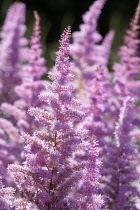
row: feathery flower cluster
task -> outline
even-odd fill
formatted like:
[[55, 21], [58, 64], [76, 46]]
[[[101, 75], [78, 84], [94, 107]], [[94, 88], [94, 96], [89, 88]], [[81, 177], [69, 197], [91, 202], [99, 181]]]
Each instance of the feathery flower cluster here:
[[[9, 68], [13, 68], [16, 73], [14, 76], [18, 75], [18, 83], [14, 82], [13, 86], [10, 82], [14, 78], [12, 72], [10, 78], [6, 77], [6, 81], [3, 77], [3, 81], [7, 83], [7, 79], [11, 85], [9, 90], [7, 89], [8, 94], [13, 88], [13, 92], [11, 96], [15, 96], [11, 102], [3, 98], [3, 100], [0, 105], [2, 114], [0, 118], [0, 122], [1, 126], [2, 134], [0, 146], [4, 152], [2, 152], [1, 171], [1, 175], [3, 175], [5, 181], [10, 179], [7, 173], [7, 164], [15, 162], [21, 162], [23, 158], [21, 156], [22, 151], [24, 147], [24, 144], [21, 139], [20, 136], [22, 132], [27, 132], [32, 134], [35, 128], [39, 126], [37, 122], [32, 121], [31, 116], [26, 112], [30, 106], [36, 106], [40, 107], [43, 106], [43, 103], [38, 101], [38, 95], [41, 91], [45, 89], [46, 81], [40, 80], [39, 79], [46, 71], [45, 63], [45, 59], [40, 57], [42, 52], [40, 41], [40, 35], [39, 16], [35, 12], [35, 20], [34, 31], [31, 40], [31, 49], [24, 49], [23, 57], [21, 57], [21, 61], [15, 61], [18, 63], [13, 63], [11, 54], [11, 63], [9, 63]], [[11, 24], [6, 21], [10, 21], [8, 17], [9, 17], [9, 13], [14, 12], [15, 17], [24, 21], [25, 11], [25, 5], [21, 3], [16, 3], [11, 6], [8, 12], [7, 18], [4, 25]], [[18, 58], [20, 55], [20, 53], [23, 49], [18, 46], [16, 51], [13, 49], [15, 53], [19, 52]], [[15, 21], [15, 25], [19, 32], [23, 23], [17, 24]], [[32, 55], [33, 58], [28, 61], [27, 58], [27, 51], [28, 53], [28, 57]], [[28, 63], [23, 65], [22, 63], [26, 57]], [[7, 57], [3, 58], [3, 62], [7, 63]], [[33, 71], [35, 69], [39, 69], [32, 73], [28, 71], [29, 69]], [[9, 40], [9, 37], [4, 37], [5, 42]], [[17, 74], [19, 69], [21, 74]], [[23, 12], [19, 13], [22, 8]], [[6, 68], [3, 70], [8, 71], [8, 69]], [[18, 33], [14, 34], [18, 37]], [[18, 69], [15, 69], [18, 64]], [[6, 147], [3, 145], [9, 145]], [[14, 40], [13, 47], [15, 43]], [[0, 42], [3, 43], [3, 40]]]
[[[130, 24], [130, 28], [124, 38], [124, 45], [119, 49], [120, 62], [113, 65], [114, 72], [109, 72], [107, 65], [115, 32], [111, 29], [103, 39], [97, 30], [97, 22], [106, 0], [96, 0], [83, 16], [83, 22], [80, 26], [80, 31], [72, 33], [73, 43], [69, 44], [71, 29], [69, 25], [61, 36], [59, 49], [56, 55], [56, 61], [55, 65], [48, 74], [49, 81], [40, 78], [47, 72], [46, 60], [41, 57], [42, 53], [40, 19], [38, 12], [34, 12], [35, 21], [30, 42], [24, 36], [26, 28], [24, 24], [25, 18], [25, 4], [17, 2], [10, 6], [0, 37], [0, 107], [1, 111], [0, 118], [0, 210], [7, 210], [125, 210], [140, 210], [140, 159], [139, 148], [140, 132], [139, 128], [140, 120], [138, 115], [140, 111], [139, 104], [139, 90], [140, 84], [139, 80], [140, 60], [138, 55], [139, 47], [140, 3]], [[72, 64], [69, 59], [70, 54], [72, 58]]]
[[17, 4], [19, 3], [14, 3], [9, 9], [7, 13], [7, 15], [2, 31], [0, 35], [1, 40], [0, 45], [0, 98], [0, 103], [5, 101], [11, 103], [16, 99], [17, 99], [17, 96], [14, 89], [17, 85], [21, 83], [22, 66], [22, 62], [26, 60], [25, 59], [27, 55], [27, 49], [26, 47], [27, 41], [24, 37], [25, 32], [26, 28], [24, 24], [25, 20], [25, 6], [23, 3]]
[[[133, 182], [139, 178], [136, 172], [136, 168], [135, 166], [136, 162], [140, 157], [137, 152], [137, 146], [133, 144], [132, 136], [130, 134], [133, 128], [133, 118], [132, 113], [134, 108], [133, 106], [134, 100], [128, 96], [125, 100], [121, 109], [118, 124], [117, 122], [114, 135], [116, 142], [109, 142], [105, 146], [106, 154], [106, 158], [103, 162], [104, 167], [101, 172], [102, 176], [101, 181], [103, 188], [101, 189], [108, 197], [107, 204], [106, 202], [106, 207], [110, 209], [133, 209], [132, 200], [138, 193], [136, 186], [132, 186], [131, 182]], [[110, 171], [110, 174], [107, 172]]]
[[73, 66], [74, 64], [73, 72], [76, 78], [78, 78], [75, 83], [76, 83], [77, 87], [77, 91], [80, 92], [80, 96], [78, 95], [76, 96], [81, 98], [83, 94], [85, 99], [84, 88], [86, 86], [87, 86], [89, 81], [95, 77], [93, 74], [94, 74], [94, 70], [100, 65], [101, 65], [105, 68], [107, 76], [108, 74], [107, 65], [110, 52], [111, 46], [114, 36], [114, 31], [112, 30], [106, 35], [104, 39], [102, 37], [98, 32], [96, 28], [97, 26], [97, 22], [102, 9], [106, 1], [107, 0], [101, 0], [99, 1], [95, 1], [93, 5], [89, 8], [89, 11], [85, 13], [82, 17], [84, 23], [80, 25], [80, 31], [76, 32], [73, 33], [73, 43], [70, 45], [71, 49], [71, 55], [73, 58]]

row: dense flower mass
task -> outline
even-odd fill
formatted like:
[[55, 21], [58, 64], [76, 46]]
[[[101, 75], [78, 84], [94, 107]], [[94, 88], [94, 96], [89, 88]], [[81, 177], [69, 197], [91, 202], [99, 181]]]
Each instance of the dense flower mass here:
[[[139, 112], [140, 89], [139, 74], [140, 66], [139, 47], [140, 3], [130, 23], [130, 27], [124, 39], [124, 44], [119, 49], [120, 63], [113, 63], [114, 72], [108, 70], [108, 61], [115, 32], [111, 29], [103, 39], [97, 30], [97, 21], [106, 0], [96, 0], [82, 17], [83, 21], [78, 32], [72, 32], [73, 43], [68, 43], [71, 35], [71, 26], [67, 27], [61, 36], [59, 49], [56, 55], [56, 60], [55, 64], [48, 73], [48, 80], [42, 80], [42, 76], [47, 73], [46, 60], [42, 56], [40, 17], [35, 10], [34, 15], [35, 21], [32, 35], [29, 41], [23, 36], [26, 30], [25, 22], [25, 11], [26, 7], [24, 3], [16, 2], [10, 6], [0, 36], [0, 160], [0, 210], [116, 210], [140, 210], [140, 157], [139, 148], [140, 132], [139, 128], [140, 124]], [[69, 59], [70, 54], [72, 58], [72, 63]]]

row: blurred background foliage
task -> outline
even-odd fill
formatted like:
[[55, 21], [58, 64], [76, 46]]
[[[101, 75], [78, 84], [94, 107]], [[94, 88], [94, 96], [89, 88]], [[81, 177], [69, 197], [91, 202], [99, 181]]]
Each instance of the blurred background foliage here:
[[[58, 49], [60, 34], [61, 34], [66, 26], [69, 25], [72, 27], [72, 31], [75, 31], [79, 29], [79, 25], [83, 22], [81, 17], [84, 12], [88, 10], [89, 6], [95, 1], [92, 0], [20, 0], [25, 3], [27, 7], [26, 16], [26, 22], [27, 28], [26, 37], [30, 38], [32, 31], [33, 21], [34, 23], [33, 11], [37, 10], [41, 18], [42, 37], [42, 41], [44, 53], [44, 55], [48, 61], [47, 64], [48, 68], [53, 67], [55, 57], [55, 53]], [[118, 60], [117, 52], [120, 46], [123, 42], [123, 36], [126, 30], [129, 26], [129, 22], [133, 15], [136, 7], [138, 3], [138, 0], [108, 0], [104, 7], [98, 23], [98, 31], [102, 34], [103, 38], [107, 32], [111, 29], [115, 29], [115, 39], [112, 47], [112, 51], [109, 64], [109, 69], [111, 69], [112, 63]], [[3, 24], [6, 12], [11, 3], [16, 2], [12, 0], [0, 0], [0, 28]]]

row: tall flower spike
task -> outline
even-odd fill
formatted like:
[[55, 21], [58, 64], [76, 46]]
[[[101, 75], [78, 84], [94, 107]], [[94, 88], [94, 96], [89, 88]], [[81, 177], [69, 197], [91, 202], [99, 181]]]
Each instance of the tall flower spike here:
[[[139, 99], [140, 95], [139, 88], [140, 90], [140, 81], [138, 80], [137, 80], [139, 68], [140, 68], [140, 58], [138, 57], [139, 45], [140, 41], [138, 37], [139, 33], [139, 29], [140, 11], [140, 3], [139, 3], [133, 18], [132, 19], [130, 23], [130, 28], [127, 32], [127, 36], [124, 37], [124, 45], [120, 48], [119, 53], [120, 59], [120, 63], [114, 63], [113, 67], [115, 71], [113, 76], [114, 88], [112, 88], [112, 98], [114, 98], [114, 102], [110, 97], [110, 101], [109, 103], [112, 108], [112, 111], [110, 108], [110, 112], [112, 119], [112, 125], [114, 126], [115, 121], [117, 120], [116, 117], [118, 116], [120, 108], [121, 108], [125, 97], [129, 96], [133, 97], [136, 101], [136, 103]], [[135, 119], [135, 124], [139, 126], [140, 124], [140, 123], [139, 119]], [[136, 114], [137, 112], [138, 114], [140, 109], [139, 106], [135, 107], [134, 112], [136, 109]]]
[[74, 42], [71, 46], [71, 53], [75, 60], [82, 60], [88, 64], [92, 64], [90, 65], [102, 63], [104, 58], [102, 58], [100, 57], [100, 53], [103, 49], [102, 50], [102, 46], [94, 44], [96, 43], [100, 41], [101, 41], [102, 37], [101, 36], [96, 30], [97, 22], [102, 9], [106, 1], [107, 0], [96, 0], [91, 6], [89, 9], [89, 11], [84, 14], [83, 17], [83, 22], [84, 22], [80, 27], [80, 31], [78, 32], [74, 32], [73, 34]]
[[106, 1], [107, 0], [96, 0], [90, 7], [88, 12], [86, 12], [83, 16], [83, 21], [84, 23], [80, 25], [80, 31], [78, 32], [74, 32], [73, 35], [73, 44], [71, 44], [71, 54], [73, 58], [73, 63], [72, 70], [75, 76], [76, 90], [77, 97], [83, 95], [83, 98], [87, 97], [84, 91], [84, 87], [88, 84], [89, 80], [92, 80], [94, 76], [93, 77], [94, 72], [98, 66], [101, 66], [105, 67], [106, 72], [106, 76], [109, 77], [107, 66], [109, 56], [112, 42], [114, 35], [113, 31], [112, 31], [108, 34], [107, 35], [101, 44], [97, 43], [102, 40], [102, 36], [97, 32], [96, 28], [98, 19], [102, 9]]
[[[33, 120], [31, 116], [27, 112], [30, 106], [42, 107], [44, 103], [38, 100], [38, 96], [43, 89], [44, 91], [47, 82], [43, 80], [39, 80], [40, 78], [46, 70], [45, 63], [45, 59], [41, 58], [40, 54], [42, 50], [41, 49], [40, 39], [39, 32], [40, 34], [39, 23], [39, 16], [35, 12], [36, 18], [35, 22], [34, 31], [31, 40], [31, 47], [28, 51], [28, 64], [24, 65], [23, 70], [24, 74], [22, 78], [20, 74], [20, 85], [16, 85], [14, 89], [18, 97], [18, 100], [16, 100], [11, 104], [7, 102], [3, 102], [1, 105], [1, 109], [5, 114], [6, 119], [0, 118], [0, 126], [4, 133], [4, 135], [0, 143], [0, 148], [4, 149], [0, 157], [1, 161], [1, 171], [3, 172], [3, 176], [6, 182], [9, 178], [7, 174], [7, 165], [14, 162], [21, 163], [23, 158], [21, 154], [23, 150], [24, 144], [20, 137], [21, 133], [26, 132], [33, 134], [34, 130], [38, 127], [39, 129], [39, 124]], [[6, 147], [7, 143], [10, 146]], [[5, 140], [5, 145], [4, 143]]]
[[[59, 50], [56, 54], [57, 56], [56, 60], [56, 64], [52, 73], [50, 73], [50, 78], [54, 80], [60, 84], [60, 85], [64, 85], [69, 81], [73, 80], [73, 77], [70, 72], [70, 67], [69, 58], [68, 56], [70, 52], [68, 38], [69, 40], [70, 34], [70, 27], [68, 27], [67, 30], [65, 30], [61, 37]], [[55, 77], [55, 72], [57, 73]], [[62, 73], [63, 71], [63, 75]]]
[[[44, 125], [44, 129], [34, 132], [33, 136], [24, 133], [23, 138], [26, 142], [25, 153], [25, 160], [23, 166], [15, 165], [9, 165], [8, 169], [18, 188], [22, 193], [23, 197], [17, 199], [18, 202], [14, 204], [17, 208], [21, 200], [24, 202], [25, 198], [27, 203], [30, 202], [40, 209], [47, 209], [45, 210], [54, 209], [81, 209], [83, 205], [87, 210], [89, 206], [92, 210], [96, 206], [98, 210], [101, 207], [100, 196], [98, 198], [98, 192], [97, 188], [98, 182], [98, 171], [99, 165], [97, 159], [98, 152], [96, 150], [96, 141], [90, 141], [88, 138], [88, 131], [84, 130], [77, 130], [75, 127], [75, 122], [80, 121], [84, 118], [84, 113], [82, 110], [78, 111], [80, 103], [79, 101], [72, 97], [73, 87], [71, 83], [73, 77], [70, 71], [69, 54], [69, 48], [70, 26], [64, 32], [61, 37], [59, 50], [57, 54], [56, 64], [53, 70], [50, 74], [50, 78], [54, 80], [52, 84], [48, 84], [47, 89], [48, 91], [39, 95], [40, 99], [46, 102], [47, 106], [45, 110], [38, 108], [30, 108], [29, 113], [34, 116], [38, 121]], [[92, 155], [95, 151], [95, 157], [93, 162]], [[85, 174], [90, 174], [88, 178]], [[93, 146], [91, 151], [91, 142]], [[83, 188], [86, 184], [87, 188]]]
[[115, 71], [114, 81], [115, 83], [115, 89], [116, 93], [114, 93], [120, 97], [121, 97], [129, 95], [136, 98], [139, 97], [139, 93], [138, 88], [140, 88], [140, 84], [139, 81], [132, 82], [138, 76], [138, 72], [140, 68], [140, 59], [138, 56], [138, 52], [140, 41], [138, 38], [139, 33], [138, 29], [139, 29], [140, 11], [140, 2], [139, 4], [134, 15], [130, 24], [130, 28], [127, 32], [127, 36], [124, 37], [124, 39], [125, 45], [121, 47], [119, 52], [120, 60], [120, 64], [116, 63], [115, 63], [113, 67]]
[[41, 34], [40, 25], [40, 20], [39, 16], [36, 11], [34, 13], [35, 19], [35, 23], [33, 28], [33, 32], [30, 43], [31, 47], [28, 51], [28, 64], [23, 66], [25, 67], [23, 68], [24, 74], [24, 78], [23, 76], [21, 85], [15, 87], [15, 91], [19, 98], [19, 100], [15, 101], [13, 105], [6, 103], [2, 103], [1, 108], [4, 111], [15, 118], [14, 123], [15, 125], [15, 121], [16, 119], [18, 130], [19, 128], [19, 133], [26, 132], [30, 133], [30, 134], [34, 132], [32, 128], [36, 129], [34, 128], [39, 124], [35, 125], [35, 124], [32, 120], [27, 111], [30, 106], [40, 107], [43, 106], [43, 102], [39, 101], [38, 100], [38, 96], [45, 88], [45, 86], [48, 82], [44, 80], [39, 80], [44, 73], [48, 71], [45, 65], [46, 61], [45, 59], [41, 57], [42, 51], [40, 40], [40, 32]]
[[126, 77], [129, 79], [127, 80], [131, 80], [135, 78], [137, 78], [136, 77], [138, 73], [139, 68], [140, 70], [140, 58], [138, 57], [138, 53], [140, 42], [139, 38], [138, 40], [139, 35], [139, 31], [140, 25], [139, 27], [140, 15], [140, 1], [136, 10], [136, 11], [132, 20], [130, 23], [130, 28], [131, 29], [127, 30], [127, 36], [124, 37], [124, 41], [126, 46], [121, 46], [119, 54], [121, 59], [121, 63], [125, 65], [126, 67]]
[[[135, 80], [138, 75], [138, 71], [140, 67], [140, 59], [138, 56], [138, 51], [140, 39], [139, 41], [138, 36], [138, 31], [139, 25], [138, 27], [139, 22], [140, 12], [140, 7], [138, 4], [138, 6], [130, 24], [130, 28], [127, 32], [127, 36], [124, 37], [124, 40], [125, 44], [120, 48], [119, 53], [120, 59], [120, 63], [114, 63], [113, 67], [115, 71], [113, 75], [113, 84], [111, 89], [111, 93], [109, 97], [108, 104], [108, 111], [111, 121], [110, 126], [113, 130], [116, 121], [119, 114], [120, 109], [126, 96], [130, 96], [134, 98], [136, 101], [139, 100], [140, 92], [139, 93], [140, 84], [139, 80]], [[138, 105], [134, 110], [135, 113], [139, 113], [140, 109]], [[140, 121], [137, 119], [135, 120], [134, 120], [136, 125], [140, 125]]]
[[47, 70], [45, 66], [46, 62], [46, 61], [42, 56], [41, 58], [42, 50], [42, 46], [40, 42], [41, 37], [40, 35], [41, 31], [40, 26], [40, 18], [37, 12], [35, 11], [34, 10], [35, 23], [33, 29], [33, 33], [30, 42], [31, 48], [29, 54], [29, 63], [30, 65], [28, 69], [25, 67], [27, 72], [28, 72], [32, 75], [29, 75], [35, 79], [33, 80], [37, 80], [40, 79], [43, 74], [47, 72]]
[[[24, 47], [27, 43], [26, 39], [23, 38], [26, 28], [24, 24], [25, 18], [25, 4], [17, 2], [11, 5], [7, 13], [7, 16], [1, 33], [0, 52], [0, 93], [1, 97], [0, 98], [0, 102], [2, 102], [6, 101], [11, 103], [15, 102], [13, 101], [18, 98], [14, 90], [15, 86], [21, 83], [22, 66], [22, 62], [24, 61], [27, 54], [27, 49]], [[23, 53], [24, 50], [24, 55]]]
[[109, 200], [108, 200], [106, 208], [118, 210], [119, 209], [135, 209], [135, 204], [131, 203], [133, 198], [138, 196], [138, 191], [136, 187], [132, 185], [132, 182], [138, 180], [138, 176], [135, 165], [135, 160], [139, 159], [138, 149], [132, 140], [130, 133], [133, 128], [132, 121], [133, 123], [133, 118], [132, 113], [134, 108], [133, 105], [134, 101], [131, 97], [127, 97], [124, 102], [120, 112], [119, 120], [117, 124], [115, 133], [116, 143], [112, 142], [108, 143], [105, 147], [106, 148], [107, 156], [106, 160], [103, 160], [103, 164], [104, 166], [101, 172], [103, 180], [100, 182], [105, 186], [102, 192], [103, 194], [108, 196]]

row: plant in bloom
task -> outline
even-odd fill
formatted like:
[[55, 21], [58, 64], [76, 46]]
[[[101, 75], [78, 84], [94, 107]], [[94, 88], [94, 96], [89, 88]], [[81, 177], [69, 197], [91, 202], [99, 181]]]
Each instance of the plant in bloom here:
[[132, 114], [134, 107], [133, 105], [134, 101], [129, 95], [125, 100], [121, 109], [119, 119], [117, 123], [114, 135], [116, 142], [108, 142], [105, 146], [107, 156], [105, 160], [103, 160], [104, 167], [101, 172], [102, 176], [102, 182], [103, 187], [101, 190], [107, 195], [108, 199], [106, 206], [107, 208], [112, 209], [135, 209], [132, 203], [132, 199], [139, 194], [136, 186], [133, 187], [131, 183], [138, 179], [138, 175], [136, 172], [135, 161], [139, 159], [140, 157], [138, 153], [138, 147], [134, 143], [132, 139], [133, 138], [130, 134], [133, 128], [133, 118]]
[[38, 100], [38, 96], [41, 91], [45, 90], [45, 86], [48, 82], [40, 79], [43, 74], [47, 72], [47, 69], [45, 65], [46, 61], [42, 56], [41, 58], [42, 50], [40, 40], [40, 35], [41, 31], [40, 26], [40, 20], [39, 16], [36, 11], [34, 13], [35, 21], [33, 29], [33, 33], [31, 37], [30, 44], [31, 47], [28, 50], [28, 55], [29, 59], [28, 64], [24, 65], [22, 68], [24, 73], [24, 77], [21, 77], [21, 83], [14, 88], [15, 92], [18, 96], [18, 100], [15, 100], [13, 104], [7, 103], [7, 101], [2, 103], [1, 106], [1, 110], [10, 116], [11, 116], [15, 119], [13, 119], [13, 124], [19, 129], [19, 133], [25, 132], [32, 133], [33, 133], [35, 125], [36, 126], [40, 126], [34, 122], [32, 122], [32, 120], [30, 116], [27, 112], [28, 108], [31, 106], [39, 107], [44, 106], [42, 102]]
[[[59, 49], [56, 55], [56, 62], [53, 68], [48, 73], [49, 81], [40, 78], [47, 72], [46, 60], [41, 57], [42, 51], [40, 22], [40, 18], [36, 11], [34, 13], [35, 21], [30, 41], [23, 37], [26, 29], [24, 22], [25, 18], [25, 4], [18, 2], [11, 5], [8, 11], [1, 34], [0, 47], [0, 107], [1, 111], [0, 122], [0, 210], [7, 210], [121, 210], [140, 210], [140, 179], [139, 174], [140, 163], [139, 144], [140, 134], [139, 127], [140, 123], [139, 116], [139, 79], [140, 59], [138, 54], [140, 41], [139, 36], [140, 3], [130, 23], [130, 28], [124, 38], [124, 45], [119, 49], [120, 63], [113, 64], [114, 72], [109, 72], [107, 65], [115, 32], [111, 29], [103, 39], [97, 30], [97, 22], [102, 9], [107, 0], [96, 0], [82, 17], [84, 22], [80, 26], [80, 31], [72, 33], [73, 43], [69, 44], [71, 29], [69, 25], [61, 36]], [[70, 54], [72, 58], [72, 64], [69, 60]]]
[[102, 37], [97, 30], [97, 22], [99, 18], [102, 9], [106, 1], [107, 0], [101, 0], [99, 1], [95, 1], [90, 7], [88, 12], [87, 12], [82, 16], [83, 24], [80, 25], [80, 31], [75, 32], [72, 34], [73, 38], [73, 42], [70, 46], [71, 50], [71, 55], [73, 58], [73, 66], [72, 70], [75, 76], [75, 83], [77, 87], [77, 96], [81, 97], [81, 100], [83, 95], [83, 99], [85, 102], [86, 94], [84, 94], [84, 87], [88, 85], [89, 81], [94, 78], [95, 78], [94, 71], [96, 71], [99, 65], [103, 66], [105, 68], [107, 76], [109, 76], [108, 73], [107, 65], [110, 52], [111, 46], [114, 36], [114, 31], [112, 30], [108, 32], [104, 39]]
[[88, 130], [80, 130], [75, 128], [75, 122], [82, 120], [84, 117], [84, 113], [82, 110], [78, 110], [78, 106], [80, 106], [80, 102], [72, 97], [72, 93], [74, 88], [71, 82], [73, 80], [73, 76], [70, 71], [69, 54], [69, 44], [68, 40], [70, 35], [70, 27], [68, 27], [62, 35], [59, 50], [57, 54], [56, 64], [53, 70], [49, 75], [53, 81], [52, 84], [48, 84], [46, 92], [39, 95], [40, 100], [45, 101], [47, 106], [46, 110], [36, 107], [38, 108], [31, 107], [28, 112], [36, 118], [45, 128], [34, 132], [33, 137], [26, 133], [22, 136], [26, 143], [25, 152], [25, 160], [22, 166], [15, 164], [8, 165], [8, 170], [15, 182], [20, 193], [21, 190], [23, 196], [14, 200], [12, 205], [19, 209], [29, 205], [34, 205], [38, 209], [62, 209], [66, 208], [71, 209], [79, 209], [83, 208], [100, 209], [103, 202], [101, 195], [98, 195], [98, 177], [100, 162], [97, 158], [98, 156], [98, 151], [95, 138], [88, 136]]
[[18, 98], [14, 90], [15, 86], [21, 84], [22, 70], [22, 62], [26, 60], [27, 52], [27, 41], [24, 37], [25, 31], [26, 31], [25, 20], [25, 8], [26, 8], [25, 4], [21, 3], [15, 3], [10, 6], [10, 7], [7, 13], [7, 14], [2, 31], [0, 35], [1, 40], [0, 43], [0, 55], [1, 53], [0, 60], [0, 103], [5, 101], [11, 103], [13, 103], [14, 100]]
[[[1, 109], [3, 114], [0, 120], [2, 136], [1, 139], [1, 150], [3, 155], [1, 155], [1, 175], [3, 175], [4, 183], [9, 179], [7, 172], [7, 164], [15, 162], [20, 163], [23, 158], [21, 154], [24, 147], [23, 141], [21, 140], [20, 136], [22, 132], [27, 132], [31, 134], [34, 132], [35, 127], [39, 126], [37, 122], [33, 122], [30, 115], [27, 112], [28, 108], [33, 105], [39, 107], [43, 106], [43, 103], [38, 101], [38, 95], [41, 91], [45, 89], [45, 84], [46, 86], [47, 81], [39, 80], [39, 79], [46, 71], [45, 63], [45, 59], [40, 57], [42, 52], [40, 41], [40, 20], [36, 11], [35, 13], [35, 22], [33, 30], [33, 34], [30, 43], [31, 47], [28, 51], [28, 55], [30, 59], [26, 65], [20, 64], [19, 69], [22, 73], [22, 75], [24, 71], [24, 76], [19, 75], [19, 84], [14, 84], [13, 90], [16, 97], [12, 104], [8, 102], [10, 101], [5, 101], [1, 103]], [[25, 8], [25, 5], [21, 3], [12, 5], [7, 14], [11, 13], [14, 7]], [[19, 11], [15, 9], [15, 16], [18, 17]], [[18, 26], [19, 28], [23, 25], [20, 22]], [[24, 19], [24, 15], [21, 13], [23, 15], [22, 19]], [[13, 65], [13, 70], [15, 67]], [[20, 51], [20, 49], [17, 50]]]
[[[118, 112], [119, 114], [119, 110], [121, 107], [125, 97], [127, 96], [131, 96], [132, 97], [137, 101], [139, 100], [139, 90], [140, 84], [138, 78], [139, 71], [140, 67], [140, 63], [139, 50], [139, 42], [140, 44], [139, 35], [139, 31], [140, 11], [140, 3], [139, 3], [133, 18], [132, 19], [130, 23], [130, 27], [128, 31], [127, 29], [127, 34], [124, 38], [124, 45], [120, 47], [118, 54], [120, 57], [120, 63], [114, 63], [113, 66], [114, 70], [115, 70], [113, 78], [114, 82], [113, 95], [118, 98], [119, 98], [118, 103], [114, 107], [114, 111]], [[139, 110], [139, 106], [138, 105], [135, 109]], [[136, 125], [139, 125], [139, 122], [137, 121]], [[117, 115], [117, 114], [118, 113], [114, 114]]]

